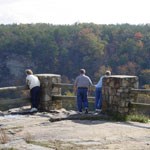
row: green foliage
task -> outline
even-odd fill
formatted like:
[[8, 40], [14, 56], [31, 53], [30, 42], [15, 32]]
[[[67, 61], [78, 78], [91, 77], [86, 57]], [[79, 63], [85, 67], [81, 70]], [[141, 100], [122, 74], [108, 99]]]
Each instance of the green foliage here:
[[140, 78], [144, 84], [145, 85], [146, 84], [150, 84], [150, 69], [143, 69], [145, 70], [141, 70], [140, 74]]
[[[140, 76], [140, 85], [149, 84], [149, 78], [150, 60], [149, 62], [150, 54], [150, 32], [150, 25], [131, 25], [127, 24], [117, 25], [107, 25], [85, 24], [77, 24], [77, 23], [73, 25], [62, 25], [40, 24], [24, 24], [16, 25], [18, 24], [8, 25], [0, 25], [0, 74], [1, 86], [8, 86], [25, 83], [23, 82], [25, 81], [21, 79], [25, 77], [24, 72], [25, 68], [31, 68], [34, 72], [39, 73], [55, 73], [60, 74], [67, 77], [70, 82], [73, 82], [75, 78], [78, 74], [80, 68], [84, 68], [87, 70], [87, 74], [92, 78], [93, 82], [97, 82], [100, 76], [103, 74], [104, 70], [108, 68], [112, 69], [112, 74], [124, 74], [135, 75]], [[105, 69], [101, 70], [99, 70], [104, 67]]]
[[148, 116], [137, 114], [124, 115], [117, 113], [115, 114], [111, 115], [113, 114], [108, 114], [111, 116], [111, 120], [116, 121], [132, 121], [137, 122], [146, 123], [150, 122], [150, 118]]
[[126, 116], [126, 121], [133, 121], [137, 122], [146, 123], [150, 122], [150, 118], [146, 116], [142, 115], [130, 115]]

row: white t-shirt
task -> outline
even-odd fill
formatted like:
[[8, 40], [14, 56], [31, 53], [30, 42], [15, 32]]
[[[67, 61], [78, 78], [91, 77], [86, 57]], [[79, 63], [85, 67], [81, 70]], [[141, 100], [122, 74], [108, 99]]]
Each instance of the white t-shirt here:
[[30, 89], [31, 89], [37, 86], [40, 86], [40, 82], [37, 76], [33, 75], [27, 75], [26, 80], [26, 82]]

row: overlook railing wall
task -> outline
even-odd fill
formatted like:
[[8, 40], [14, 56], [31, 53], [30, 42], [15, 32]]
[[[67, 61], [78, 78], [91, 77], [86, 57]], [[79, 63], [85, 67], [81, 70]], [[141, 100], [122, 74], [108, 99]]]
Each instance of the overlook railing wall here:
[[[146, 113], [142, 110], [147, 110], [146, 114], [150, 115], [150, 104], [142, 104], [137, 102], [137, 96], [139, 93], [146, 94], [150, 94], [150, 90], [142, 89], [138, 89], [138, 77], [134, 76], [108, 76], [110, 77], [105, 77], [103, 81], [103, 90], [102, 88], [103, 96], [103, 108], [102, 108], [104, 112], [117, 113], [126, 114], [138, 112], [138, 111], [140, 107], [140, 113]], [[70, 96], [62, 95], [62, 89], [73, 89], [73, 84], [69, 84], [61, 83], [61, 77], [60, 75], [52, 74], [39, 74], [37, 75], [41, 83], [41, 87], [40, 104], [40, 110], [43, 111], [50, 111], [50, 110], [62, 108], [62, 100], [71, 100], [69, 101], [75, 100], [76, 96]], [[4, 99], [0, 99], [0, 110], [4, 105], [8, 105], [10, 109], [10, 107], [11, 107], [29, 104], [29, 95], [28, 97], [20, 98], [12, 100]], [[18, 86], [16, 87], [8, 87], [0, 88], [0, 92], [9, 91], [28, 90], [26, 86]], [[93, 100], [93, 103], [95, 98], [95, 97], [90, 96], [92, 97], [88, 97], [89, 100]], [[94, 91], [95, 87], [93, 87]], [[93, 105], [93, 109], [94, 111], [94, 107]]]
[[[143, 114], [149, 116], [150, 116], [150, 89], [131, 89], [131, 93], [134, 95], [135, 99], [132, 101], [130, 101], [129, 106], [129, 113], [132, 114]], [[138, 101], [138, 96], [139, 94], [143, 96], [143, 98], [146, 94], [148, 97], [147, 99], [149, 100], [145, 103], [146, 102], [138, 102], [137, 99]]]
[[10, 87], [1, 87], [0, 90], [0, 94], [2, 93], [4, 95], [7, 93], [7, 94], [11, 92], [11, 93], [15, 93], [17, 92], [22, 93], [22, 91], [26, 91], [27, 95], [26, 93], [26, 96], [22, 96], [17, 98], [12, 98], [12, 96], [10, 93], [8, 98], [7, 96], [6, 98], [6, 95], [3, 99], [3, 97], [0, 97], [0, 111], [7, 110], [12, 108], [19, 107], [27, 105], [31, 104], [30, 103], [30, 98], [28, 92], [29, 94], [27, 87], [25, 86], [14, 86]]

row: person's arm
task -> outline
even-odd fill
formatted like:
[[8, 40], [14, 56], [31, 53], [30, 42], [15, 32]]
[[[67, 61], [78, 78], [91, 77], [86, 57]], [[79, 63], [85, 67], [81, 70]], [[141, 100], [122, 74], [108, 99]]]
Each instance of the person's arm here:
[[96, 87], [102, 87], [102, 82], [103, 76], [101, 76], [98, 82], [95, 86]]
[[88, 89], [89, 93], [88, 91], [89, 95], [91, 95], [92, 89], [93, 84], [90, 78], [89, 79], [89, 88]]
[[29, 81], [28, 77], [26, 77], [26, 86], [29, 90], [30, 84], [30, 79]]
[[74, 95], [76, 95], [77, 90], [77, 86], [74, 85], [74, 90], [73, 88], [74, 92]]
[[77, 89], [77, 77], [74, 83], [73, 90], [75, 95], [76, 95]]
[[100, 78], [96, 85], [95, 86], [95, 87], [99, 85], [101, 81], [101, 76]]

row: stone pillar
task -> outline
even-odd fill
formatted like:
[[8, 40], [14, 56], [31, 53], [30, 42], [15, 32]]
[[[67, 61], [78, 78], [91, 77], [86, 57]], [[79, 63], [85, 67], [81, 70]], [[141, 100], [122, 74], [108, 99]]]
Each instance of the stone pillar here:
[[39, 109], [42, 111], [48, 111], [61, 108], [61, 103], [58, 104], [58, 102], [56, 105], [55, 101], [52, 101], [52, 95], [61, 95], [61, 88], [55, 87], [54, 89], [52, 86], [53, 83], [61, 83], [61, 76], [56, 74], [36, 74], [36, 75], [39, 79], [41, 83], [41, 89], [40, 102]]
[[135, 99], [135, 95], [130, 92], [131, 88], [138, 88], [138, 77], [134, 76], [117, 75], [105, 77], [103, 80], [103, 86], [102, 90], [103, 98], [103, 106], [102, 108], [104, 112], [107, 111], [111, 113], [115, 113], [126, 114], [129, 112], [129, 108], [128, 106], [129, 102], [134, 100]]

